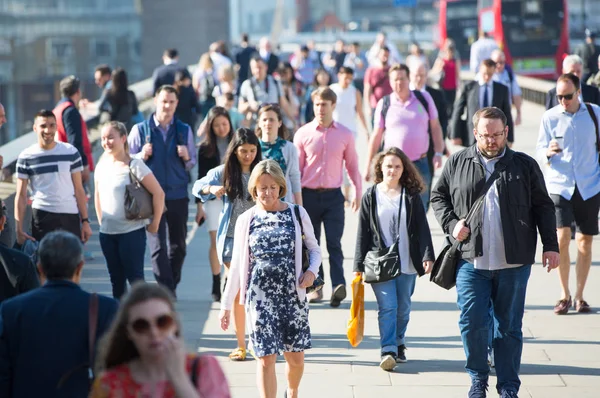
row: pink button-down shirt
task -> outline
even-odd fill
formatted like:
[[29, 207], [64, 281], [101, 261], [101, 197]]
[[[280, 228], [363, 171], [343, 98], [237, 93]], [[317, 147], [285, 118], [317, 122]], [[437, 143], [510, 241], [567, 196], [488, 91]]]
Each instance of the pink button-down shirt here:
[[422, 91], [421, 93], [428, 103], [429, 114], [412, 91], [409, 98], [405, 103], [399, 99], [396, 94], [391, 94], [390, 99], [390, 106], [388, 109], [385, 120], [381, 117], [381, 113], [383, 106], [383, 99], [378, 102], [375, 112], [374, 126], [385, 129], [384, 136], [384, 151], [392, 147], [397, 147], [403, 151], [412, 162], [418, 160], [429, 150], [429, 122], [438, 118], [438, 113], [434, 101], [429, 93]]
[[362, 183], [358, 165], [358, 159], [353, 134], [348, 128], [334, 121], [331, 126], [327, 128], [320, 126], [315, 120], [299, 128], [294, 137], [294, 143], [298, 150], [299, 156], [299, 166], [301, 174], [301, 184], [303, 188], [317, 189], [324, 188], [337, 188], [343, 185], [343, 171], [344, 163], [351, 181], [355, 189], [357, 199], [361, 199], [362, 191]]

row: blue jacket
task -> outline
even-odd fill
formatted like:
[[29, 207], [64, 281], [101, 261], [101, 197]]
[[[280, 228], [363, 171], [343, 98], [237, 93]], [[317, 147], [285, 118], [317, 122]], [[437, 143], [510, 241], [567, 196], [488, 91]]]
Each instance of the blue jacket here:
[[[7, 398], [38, 397], [52, 398], [57, 397], [87, 397], [89, 390], [88, 369], [83, 367], [72, 375], [59, 390], [57, 386], [59, 381], [65, 374], [83, 364], [89, 363], [88, 344], [89, 293], [71, 281], [57, 280], [48, 282], [42, 287], [3, 302], [0, 308], [0, 397]], [[116, 300], [98, 295], [98, 307], [97, 340], [106, 332], [117, 310], [118, 305]]]
[[173, 85], [175, 79], [175, 75], [178, 71], [186, 69], [177, 63], [172, 63], [174, 64], [162, 65], [155, 69], [152, 76], [153, 82], [153, 95], [162, 85]]
[[177, 145], [187, 145], [189, 126], [176, 118], [168, 131], [166, 141], [162, 139], [162, 134], [157, 128], [154, 123], [154, 119], [151, 115], [150, 118], [141, 123], [137, 124], [138, 129], [142, 143], [148, 142], [152, 142], [152, 156], [144, 162], [151, 170], [165, 193], [166, 200], [174, 200], [188, 197], [188, 189], [189, 177], [182, 159], [177, 155]]

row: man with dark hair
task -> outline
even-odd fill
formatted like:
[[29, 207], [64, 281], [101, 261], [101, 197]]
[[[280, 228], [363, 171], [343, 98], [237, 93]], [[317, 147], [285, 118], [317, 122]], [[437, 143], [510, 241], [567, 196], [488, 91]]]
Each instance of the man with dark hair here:
[[112, 72], [110, 67], [105, 64], [96, 66], [94, 73], [94, 78], [95, 84], [103, 91], [111, 88], [111, 74]]
[[[114, 299], [99, 295], [92, 295], [79, 287], [83, 265], [83, 248], [78, 237], [66, 231], [57, 231], [49, 234], [40, 242], [38, 270], [46, 282], [43, 287], [4, 301], [0, 307], [0, 396], [4, 398], [37, 397], [46, 397], [50, 398], [87, 396], [91, 386], [90, 374], [94, 364], [94, 357], [90, 358], [89, 339], [91, 335], [95, 335], [94, 346], [108, 329], [119, 305]], [[95, 331], [90, 335], [90, 325], [95, 325]]]
[[[546, 181], [549, 193], [554, 203], [557, 222], [557, 232], [560, 249], [560, 264], [559, 271], [561, 295], [553, 310], [558, 315], [567, 314], [573, 304], [576, 311], [582, 313], [592, 312], [590, 306], [584, 299], [583, 294], [591, 266], [593, 237], [599, 233], [597, 217], [600, 206], [600, 166], [598, 162], [598, 120], [600, 120], [600, 107], [594, 104], [582, 103], [579, 98], [581, 93], [579, 78], [573, 74], [564, 74], [559, 77], [556, 88], [557, 98], [560, 104], [544, 113], [540, 127], [536, 153], [540, 161], [547, 164], [546, 171]], [[569, 250], [571, 235], [571, 226], [574, 222], [577, 229], [576, 289], [572, 297], [569, 287], [569, 276], [571, 265]]]
[[247, 33], [243, 33], [241, 37], [240, 48], [235, 55], [236, 71], [237, 69], [238, 88], [250, 75], [250, 60], [253, 54], [257, 52], [256, 48], [250, 45], [249, 41], [249, 37]]
[[175, 80], [175, 74], [183, 68], [178, 64], [179, 58], [177, 49], [172, 48], [164, 51], [162, 59], [164, 64], [155, 69], [152, 74], [153, 86], [153, 94], [163, 85], [173, 85]]
[[[520, 387], [519, 372], [523, 343], [522, 323], [527, 284], [535, 258], [538, 230], [543, 244], [542, 265], [550, 270], [558, 267], [559, 258], [554, 205], [546, 190], [542, 173], [537, 162], [525, 153], [512, 151], [507, 145], [508, 131], [506, 115], [499, 108], [487, 107], [474, 112], [472, 123], [476, 144], [450, 156], [432, 193], [431, 204], [439, 223], [451, 242], [460, 241], [456, 278], [457, 303], [460, 310], [459, 324], [466, 357], [466, 369], [471, 379], [470, 398], [486, 398], [490, 368], [487, 361], [488, 333], [493, 320], [493, 343], [497, 380], [496, 388], [501, 398], [516, 398]], [[472, 218], [467, 222], [467, 215], [477, 202]]]
[[[344, 196], [341, 189], [343, 181], [343, 170], [345, 166], [354, 189], [354, 196], [351, 200], [351, 209], [356, 212], [359, 207], [362, 194], [362, 181], [359, 171], [358, 160], [353, 133], [348, 128], [334, 121], [333, 114], [337, 100], [335, 92], [328, 87], [322, 87], [312, 92], [315, 119], [299, 129], [294, 136], [294, 144], [298, 150], [301, 179], [303, 204], [311, 219], [317, 241], [320, 240], [322, 223], [325, 230], [327, 251], [329, 255], [331, 285], [333, 289], [329, 305], [337, 309], [346, 296], [346, 284], [343, 268], [343, 255], [341, 243], [344, 227]], [[309, 302], [317, 302], [323, 299], [322, 290], [309, 294]], [[322, 264], [319, 271], [320, 277], [324, 276]]]
[[[18, 179], [15, 200], [15, 218], [17, 242], [20, 246], [27, 240], [34, 240], [39, 241], [50, 232], [60, 229], [71, 232], [85, 242], [89, 239], [92, 233], [89, 220], [85, 193], [82, 182], [82, 160], [77, 150], [71, 144], [55, 141], [55, 137], [57, 126], [56, 118], [52, 111], [42, 110], [35, 115], [33, 129], [37, 136], [37, 142], [23, 151], [18, 157], [16, 169]], [[27, 192], [28, 184], [33, 192], [31, 236], [25, 232], [23, 223], [25, 218], [27, 203]]]
[[[474, 114], [480, 109], [493, 106], [499, 108], [505, 115], [507, 119], [508, 135], [508, 139], [509, 147], [514, 141], [514, 126], [511, 111], [511, 104], [508, 87], [501, 83], [492, 80], [496, 71], [496, 63], [490, 59], [486, 59], [481, 62], [477, 79], [466, 84], [463, 88], [455, 104], [449, 127], [450, 137], [453, 141], [455, 145], [470, 146], [475, 142], [476, 137], [471, 133], [475, 127], [472, 122]], [[462, 120], [462, 116], [466, 109], [467, 115], [466, 122]]]
[[158, 88], [154, 100], [157, 110], [146, 120], [132, 127], [128, 140], [131, 154], [142, 159], [152, 171], [160, 184], [166, 196], [166, 211], [162, 216], [157, 234], [147, 232], [147, 236], [155, 277], [158, 282], [164, 285], [174, 293], [181, 278], [181, 271], [186, 255], [186, 243], [188, 212], [188, 172], [196, 163], [196, 154], [194, 138], [190, 126], [177, 119], [174, 115], [178, 104], [177, 91], [173, 86], [165, 85]]
[[91, 145], [89, 139], [87, 126], [77, 107], [82, 97], [80, 86], [81, 82], [76, 76], [70, 75], [61, 80], [60, 87], [62, 98], [54, 109], [53, 112], [56, 118], [57, 136], [58, 141], [68, 143], [74, 146], [78, 151], [81, 157], [83, 164], [82, 180], [85, 185], [90, 179], [90, 172], [93, 172], [94, 168]]
[[[21, 252], [11, 249], [0, 243], [0, 302], [17, 295], [39, 287], [39, 280], [34, 266], [29, 257]], [[0, 208], [0, 233], [3, 233], [6, 223], [5, 206], [1, 203]]]

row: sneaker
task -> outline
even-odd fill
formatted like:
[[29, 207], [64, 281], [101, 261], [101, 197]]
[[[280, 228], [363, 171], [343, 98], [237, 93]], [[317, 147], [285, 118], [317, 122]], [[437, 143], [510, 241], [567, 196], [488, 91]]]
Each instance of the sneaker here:
[[407, 361], [405, 354], [406, 349], [407, 349], [405, 345], [399, 345], [398, 348], [398, 354], [396, 358], [396, 363], [406, 363]]
[[392, 352], [383, 352], [381, 356], [380, 368], [386, 371], [392, 371], [396, 365], [396, 355]]
[[488, 385], [486, 381], [478, 380], [473, 380], [472, 383], [471, 387], [468, 394], [468, 398], [486, 398]]
[[517, 392], [513, 390], [502, 390], [500, 394], [500, 398], [518, 398]]
[[330, 304], [331, 307], [335, 308], [339, 307], [341, 303], [346, 297], [346, 288], [345, 286], [340, 284], [340, 285], [336, 286], [331, 297]]
[[311, 292], [307, 295], [309, 304], [310, 303], [317, 303], [321, 302], [323, 298], [323, 293], [321, 288], [320, 290]]

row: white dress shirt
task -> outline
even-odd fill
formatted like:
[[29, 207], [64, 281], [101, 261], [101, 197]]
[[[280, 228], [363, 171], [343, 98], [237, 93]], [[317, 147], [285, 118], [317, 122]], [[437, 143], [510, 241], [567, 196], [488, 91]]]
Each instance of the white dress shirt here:
[[482, 61], [490, 58], [493, 51], [499, 48], [497, 44], [494, 39], [488, 38], [480, 38], [471, 45], [470, 54], [470, 70], [475, 73], [477, 72], [480, 66]]

